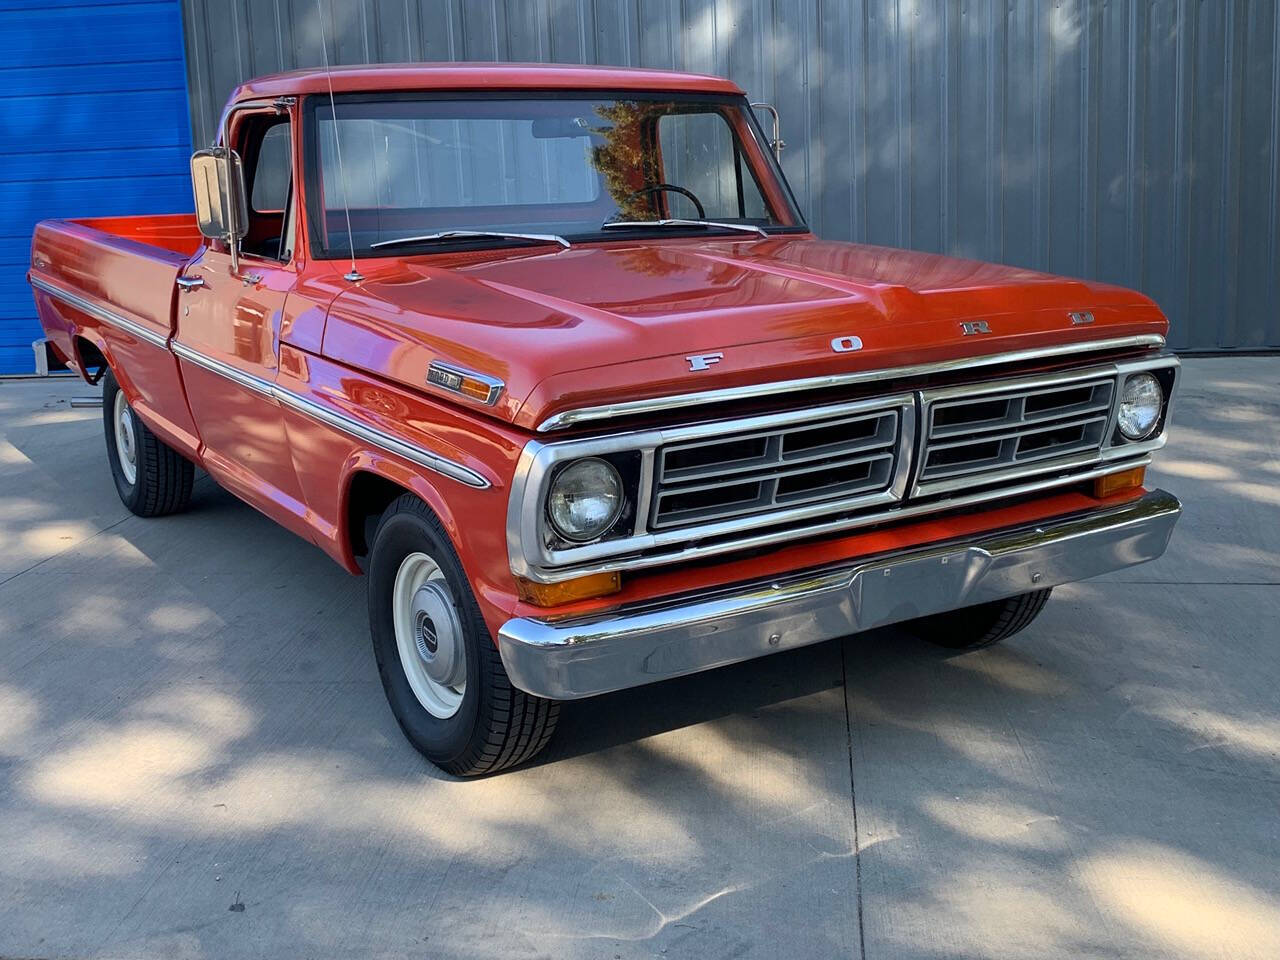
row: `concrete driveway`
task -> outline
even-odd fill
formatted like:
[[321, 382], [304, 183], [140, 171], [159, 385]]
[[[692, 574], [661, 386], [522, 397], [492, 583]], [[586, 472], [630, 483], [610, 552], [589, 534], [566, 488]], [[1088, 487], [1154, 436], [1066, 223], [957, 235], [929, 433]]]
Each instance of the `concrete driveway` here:
[[1034, 627], [997, 649], [957, 656], [886, 630], [568, 707], [554, 747], [533, 767], [469, 783], [439, 775], [404, 742], [384, 701], [367, 638], [363, 583], [202, 478], [190, 513], [150, 522], [125, 513], [109, 480], [98, 410], [68, 404], [95, 391], [72, 381], [0, 381], [0, 956], [29, 958], [554, 957], [1103, 957], [1276, 958], [1280, 944], [1280, 358], [1187, 360], [1172, 439], [1150, 477], [1185, 500], [1186, 512], [1166, 558], [1120, 576], [1060, 589]]

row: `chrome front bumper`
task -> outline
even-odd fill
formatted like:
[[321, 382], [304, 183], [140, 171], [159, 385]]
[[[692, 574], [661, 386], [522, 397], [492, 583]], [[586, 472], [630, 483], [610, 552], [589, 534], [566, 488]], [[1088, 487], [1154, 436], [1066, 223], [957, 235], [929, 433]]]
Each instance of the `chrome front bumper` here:
[[885, 625], [1083, 579], [1155, 559], [1164, 552], [1181, 509], [1176, 497], [1157, 489], [1123, 505], [889, 555], [883, 555], [798, 574], [650, 602], [590, 616], [511, 619], [499, 631], [498, 644], [507, 673], [518, 688], [545, 698], [572, 700], [704, 670]]

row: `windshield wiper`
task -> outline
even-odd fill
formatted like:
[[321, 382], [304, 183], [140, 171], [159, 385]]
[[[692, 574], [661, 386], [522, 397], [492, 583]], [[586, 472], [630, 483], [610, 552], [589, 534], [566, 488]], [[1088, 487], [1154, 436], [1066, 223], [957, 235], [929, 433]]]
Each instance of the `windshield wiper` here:
[[501, 238], [527, 240], [545, 243], [555, 243], [566, 249], [570, 248], [571, 243], [560, 235], [498, 231], [483, 231], [455, 229], [435, 232], [430, 234], [410, 236], [380, 241], [372, 244], [370, 249], [403, 245], [429, 243], [454, 239], [477, 238]]
[[634, 220], [608, 220], [601, 225], [601, 229], [613, 229], [633, 227], [668, 227], [673, 226], [680, 227], [697, 226], [711, 228], [717, 228], [757, 234], [762, 237], [767, 239], [770, 235], [766, 229], [757, 225], [720, 222], [700, 219], [666, 218], [655, 220], [642, 221]]

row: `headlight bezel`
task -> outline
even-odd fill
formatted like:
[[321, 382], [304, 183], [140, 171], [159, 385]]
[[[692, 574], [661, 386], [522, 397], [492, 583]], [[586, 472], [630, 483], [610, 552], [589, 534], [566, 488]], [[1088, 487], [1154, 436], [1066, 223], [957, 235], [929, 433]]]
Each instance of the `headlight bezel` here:
[[[1110, 432], [1110, 442], [1104, 449], [1118, 456], [1127, 456], [1140, 451], [1154, 451], [1165, 446], [1180, 364], [1174, 355], [1166, 353], [1152, 359], [1118, 362], [1116, 366], [1118, 375], [1109, 428]], [[1141, 439], [1132, 439], [1121, 430], [1120, 421], [1122, 399], [1125, 385], [1129, 379], [1143, 374], [1151, 375], [1156, 381], [1161, 391], [1161, 404], [1159, 413], [1149, 432]]]

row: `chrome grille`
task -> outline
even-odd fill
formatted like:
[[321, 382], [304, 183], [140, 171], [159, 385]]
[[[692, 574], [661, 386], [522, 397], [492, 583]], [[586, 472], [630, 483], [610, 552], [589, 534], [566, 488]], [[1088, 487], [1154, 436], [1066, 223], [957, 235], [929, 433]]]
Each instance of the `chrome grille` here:
[[662, 446], [657, 452], [650, 527], [655, 530], [689, 525], [831, 501], [832, 508], [898, 497], [893, 491], [905, 408], [896, 406], [853, 414], [831, 415], [776, 428], [742, 432]]
[[1093, 460], [1099, 456], [1111, 420], [1116, 378], [1114, 374], [1064, 378], [1062, 382], [1032, 386], [1013, 384], [995, 388], [970, 387], [923, 394], [923, 432], [917, 480], [913, 493], [918, 496], [1002, 480], [1011, 473], [1020, 476]]
[[[555, 583], [599, 572], [652, 569], [695, 560], [769, 549], [793, 542], [948, 512], [984, 509], [1012, 498], [1027, 498], [1085, 483], [1118, 470], [1145, 466], [1166, 440], [1167, 411], [1155, 436], [1140, 442], [1124, 442], [1114, 429], [1118, 385], [1135, 372], [1154, 372], [1172, 397], [1179, 365], [1175, 356], [1147, 357], [986, 382], [928, 388], [813, 407], [719, 419], [713, 414], [693, 423], [526, 444], [513, 478], [506, 525], [512, 573], [541, 583]], [[556, 543], [548, 527], [545, 499], [559, 465], [586, 457], [620, 455], [630, 458], [623, 476], [636, 505], [620, 535], [583, 545]], [[670, 496], [736, 485], [740, 488], [696, 501], [672, 501]], [[886, 453], [892, 462], [888, 485], [875, 483]], [[830, 465], [843, 463], [853, 469], [839, 475]], [[888, 424], [897, 439], [882, 444]]]

